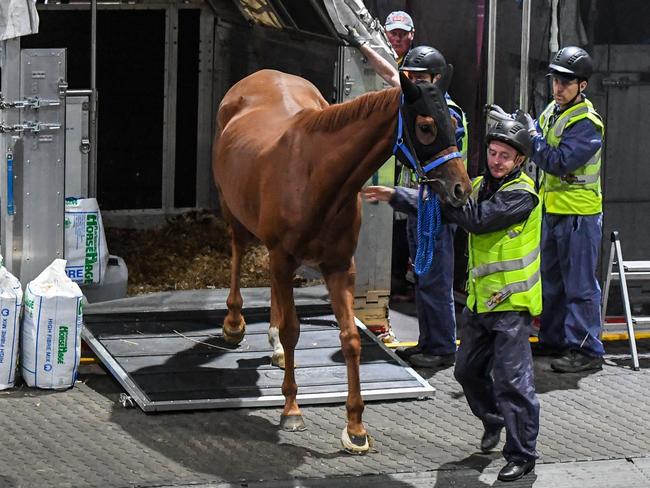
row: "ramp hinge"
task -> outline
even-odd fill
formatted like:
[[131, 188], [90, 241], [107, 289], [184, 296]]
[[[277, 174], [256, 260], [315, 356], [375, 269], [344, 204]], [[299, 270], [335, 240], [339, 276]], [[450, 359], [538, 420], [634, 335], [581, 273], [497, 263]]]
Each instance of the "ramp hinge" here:
[[125, 393], [120, 393], [119, 400], [118, 400], [120, 405], [124, 408], [134, 408], [135, 406], [135, 402], [133, 398], [129, 395]]

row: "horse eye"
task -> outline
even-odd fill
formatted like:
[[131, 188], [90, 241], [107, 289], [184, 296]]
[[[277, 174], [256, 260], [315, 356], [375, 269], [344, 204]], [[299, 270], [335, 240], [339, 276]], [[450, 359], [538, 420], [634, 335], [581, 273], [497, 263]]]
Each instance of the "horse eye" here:
[[425, 133], [432, 133], [432, 126], [429, 124], [419, 124], [418, 127], [419, 130]]

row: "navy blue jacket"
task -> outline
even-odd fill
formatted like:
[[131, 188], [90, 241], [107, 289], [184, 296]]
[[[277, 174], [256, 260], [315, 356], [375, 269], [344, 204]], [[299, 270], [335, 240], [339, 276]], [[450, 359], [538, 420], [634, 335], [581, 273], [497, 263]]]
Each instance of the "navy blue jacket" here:
[[[483, 180], [477, 204], [470, 200], [462, 207], [458, 208], [442, 204], [442, 210], [445, 220], [452, 223], [456, 223], [469, 232], [477, 234], [482, 234], [504, 229], [527, 218], [537, 204], [534, 196], [528, 192], [523, 190], [518, 191], [498, 192], [496, 191], [507, 181], [518, 176], [521, 169], [512, 173], [501, 181], [495, 179], [488, 173]], [[412, 189], [404, 187], [396, 187], [394, 193], [389, 202], [394, 209], [412, 216], [417, 216], [418, 200], [418, 189]]]
[[549, 145], [542, 135], [535, 136], [533, 142], [533, 154], [531, 158], [534, 163], [547, 173], [557, 176], [562, 176], [573, 172], [588, 162], [591, 158], [602, 146], [602, 136], [593, 123], [587, 119], [582, 119], [564, 130], [559, 146], [555, 148]]

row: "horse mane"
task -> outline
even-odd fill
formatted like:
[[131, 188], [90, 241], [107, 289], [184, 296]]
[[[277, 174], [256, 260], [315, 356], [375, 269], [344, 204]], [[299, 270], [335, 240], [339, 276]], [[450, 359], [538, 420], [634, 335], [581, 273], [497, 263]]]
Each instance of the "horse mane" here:
[[331, 105], [321, 110], [312, 110], [306, 111], [302, 120], [303, 126], [307, 133], [320, 132], [333, 132], [353, 121], [367, 119], [374, 111], [382, 111], [396, 103], [400, 90], [396, 88], [367, 93], [347, 102]]

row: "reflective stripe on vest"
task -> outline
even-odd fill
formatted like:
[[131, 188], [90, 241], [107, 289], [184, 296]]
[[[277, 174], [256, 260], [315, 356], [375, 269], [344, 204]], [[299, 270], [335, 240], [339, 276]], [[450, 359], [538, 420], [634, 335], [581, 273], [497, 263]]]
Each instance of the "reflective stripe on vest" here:
[[493, 294], [485, 303], [485, 305], [490, 311], [496, 307], [505, 300], [515, 293], [522, 293], [532, 289], [534, 285], [540, 281], [541, 277], [539, 269], [527, 280], [510, 284]]
[[[601, 150], [599, 149], [584, 165], [567, 175], [557, 176], [546, 173], [544, 180], [544, 202], [547, 213], [589, 215], [596, 214], [602, 212], [602, 196], [600, 180]], [[561, 141], [564, 130], [580, 120], [588, 118], [603, 135], [604, 127], [601, 119], [587, 98], [554, 117], [556, 106], [555, 102], [551, 102], [545, 109], [540, 117], [540, 125], [547, 143], [553, 147], [558, 147]]]
[[[479, 313], [502, 311], [527, 311], [533, 315], [541, 313], [542, 304], [540, 266], [540, 252], [542, 207], [541, 202], [534, 189], [534, 182], [522, 172], [517, 178], [503, 185], [498, 191], [527, 191], [536, 198], [537, 203], [527, 219], [504, 229], [484, 234], [469, 234], [469, 268], [467, 288], [468, 292], [467, 307]], [[478, 177], [473, 182], [472, 200], [477, 201], [483, 177]]]
[[[499, 262], [480, 265], [472, 269], [471, 273], [473, 277], [479, 277], [498, 272], [505, 271], [512, 271], [524, 268], [534, 262], [539, 255], [540, 251], [539, 247], [538, 247], [522, 258], [521, 258]], [[516, 237], [520, 233], [510, 236], [508, 237]]]

